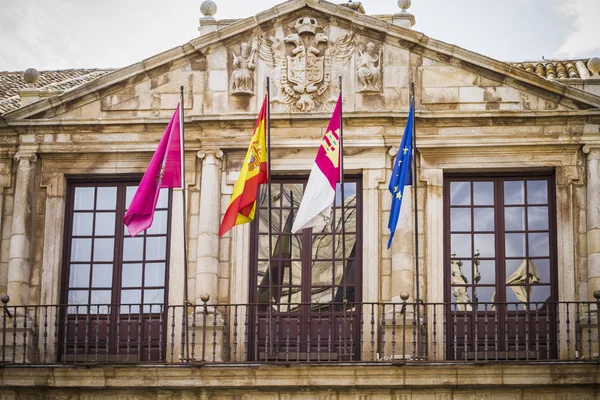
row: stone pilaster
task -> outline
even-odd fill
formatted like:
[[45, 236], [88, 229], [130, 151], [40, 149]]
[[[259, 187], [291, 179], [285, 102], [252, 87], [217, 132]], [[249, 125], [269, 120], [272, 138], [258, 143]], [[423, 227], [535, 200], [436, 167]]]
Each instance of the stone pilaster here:
[[587, 155], [587, 196], [586, 201], [587, 207], [586, 211], [587, 219], [587, 248], [588, 270], [588, 301], [595, 301], [593, 294], [595, 290], [600, 290], [600, 187], [600, 147], [596, 147], [590, 149]]
[[10, 245], [7, 292], [11, 299], [11, 305], [23, 305], [28, 303], [31, 273], [31, 227], [33, 192], [32, 180], [34, 175], [35, 164], [37, 157], [34, 153], [19, 151], [15, 156], [17, 167]]
[[201, 297], [205, 292], [210, 295], [212, 301], [215, 301], [218, 297], [219, 245], [220, 207], [221, 160], [223, 153], [219, 151], [201, 152], [197, 155], [202, 159], [202, 167], [200, 191], [200, 207], [199, 214], [196, 277], [196, 304], [202, 304]]

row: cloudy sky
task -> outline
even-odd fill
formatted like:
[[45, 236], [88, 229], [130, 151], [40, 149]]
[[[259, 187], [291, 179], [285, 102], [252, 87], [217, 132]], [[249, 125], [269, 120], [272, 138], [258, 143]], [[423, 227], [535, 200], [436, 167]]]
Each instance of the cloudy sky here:
[[[124, 67], [191, 40], [197, 36], [200, 0], [0, 0], [0, 71], [15, 71], [33, 67], [39, 70], [78, 68]], [[414, 29], [434, 38], [466, 48], [500, 60], [511, 61], [569, 58], [587, 58], [600, 55], [600, 0], [412, 0], [410, 11], [416, 16], [417, 22]], [[215, 0], [218, 6], [217, 19], [248, 17], [281, 2], [283, 0]], [[399, 11], [396, 0], [362, 0], [367, 14], [391, 14]]]

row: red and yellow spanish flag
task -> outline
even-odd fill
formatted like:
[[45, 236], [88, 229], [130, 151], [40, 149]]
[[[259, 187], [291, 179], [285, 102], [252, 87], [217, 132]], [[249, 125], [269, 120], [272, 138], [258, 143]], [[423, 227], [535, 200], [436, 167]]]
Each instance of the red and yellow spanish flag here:
[[252, 138], [238, 179], [235, 185], [233, 193], [219, 230], [219, 236], [222, 236], [234, 226], [253, 221], [254, 219], [259, 185], [268, 182], [267, 161], [266, 124], [267, 124], [266, 117], [267, 97], [265, 96], [256, 124]]

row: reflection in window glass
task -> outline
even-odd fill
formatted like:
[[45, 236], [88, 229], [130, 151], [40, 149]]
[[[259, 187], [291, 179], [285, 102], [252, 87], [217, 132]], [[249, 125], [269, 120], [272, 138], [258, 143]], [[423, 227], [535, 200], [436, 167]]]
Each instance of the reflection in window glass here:
[[71, 261], [80, 261], [82, 262], [91, 261], [91, 251], [92, 239], [72, 239], [71, 257]]
[[113, 267], [111, 264], [94, 264], [93, 268], [92, 281], [92, 287], [96, 288], [103, 287], [112, 287]]
[[517, 204], [524, 204], [525, 200], [524, 183], [523, 181], [504, 181], [504, 203], [508, 205]]
[[73, 236], [88, 236], [92, 234], [93, 213], [73, 213]]
[[95, 196], [94, 197], [95, 188], [91, 187], [76, 187], [75, 191], [74, 210], [93, 210], [94, 206], [94, 202]]
[[96, 210], [112, 210], [116, 209], [116, 201], [117, 187], [97, 187], [97, 197]]
[[494, 182], [473, 182], [473, 189], [474, 205], [494, 205]]
[[104, 212], [102, 213], [97, 213], [96, 216], [95, 231], [95, 235], [104, 236], [113, 236], [115, 232], [115, 212]]
[[471, 203], [470, 182], [450, 182], [450, 199], [451, 205], [470, 205]]
[[94, 240], [94, 249], [93, 254], [94, 252], [93, 260], [97, 262], [105, 261], [109, 262], [113, 261], [114, 257], [114, 238], [98, 238]]
[[122, 281], [122, 287], [138, 287], [142, 286], [142, 264], [136, 264], [123, 264]]
[[494, 219], [494, 208], [474, 208], [474, 231], [493, 231], [495, 226]]
[[507, 207], [504, 209], [505, 217], [505, 229], [508, 231], [521, 231], [525, 230], [525, 207]]
[[457, 258], [458, 257], [472, 257], [473, 253], [472, 252], [471, 240], [472, 236], [469, 234], [451, 234], [451, 254], [455, 254]]
[[146, 237], [146, 260], [166, 260], [166, 237]]
[[474, 237], [475, 257], [478, 251], [479, 252], [479, 256], [484, 258], [489, 257], [495, 257], [495, 234], [475, 234]]
[[507, 257], [522, 257], [526, 256], [526, 252], [525, 239], [526, 235], [523, 233], [506, 233], [505, 236], [505, 249]]
[[537, 181], [527, 181], [527, 188], [528, 204], [548, 204], [548, 189], [546, 180], [539, 180]]
[[529, 241], [529, 257], [540, 257], [549, 256], [549, 238], [548, 233], [531, 233], [528, 235]]
[[71, 264], [70, 271], [69, 288], [76, 288], [80, 287], [87, 288], [89, 284], [90, 270], [90, 264]]
[[144, 237], [137, 237], [133, 238], [127, 237], [124, 239], [123, 252], [123, 261], [139, 261], [143, 260]]
[[528, 230], [548, 230], [548, 207], [528, 207]]
[[471, 208], [451, 208], [451, 231], [471, 231]]

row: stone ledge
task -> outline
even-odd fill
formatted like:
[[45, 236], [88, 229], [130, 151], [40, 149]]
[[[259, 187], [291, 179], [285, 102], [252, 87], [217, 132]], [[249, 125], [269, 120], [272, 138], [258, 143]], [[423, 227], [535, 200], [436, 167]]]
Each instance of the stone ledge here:
[[538, 363], [534, 364], [472, 364], [374, 365], [370, 364], [348, 365], [248, 365], [174, 366], [60, 366], [53, 367], [11, 366], [0, 367], [0, 388], [82, 388], [95, 389], [110, 388], [117, 389], [154, 388], [173, 389], [187, 387], [222, 390], [227, 389], [236, 390], [256, 388], [269, 389], [303, 388], [320, 389], [351, 388], [360, 389], [374, 389], [465, 388], [479, 389], [504, 388], [587, 386], [599, 387], [600, 381], [600, 363]]

